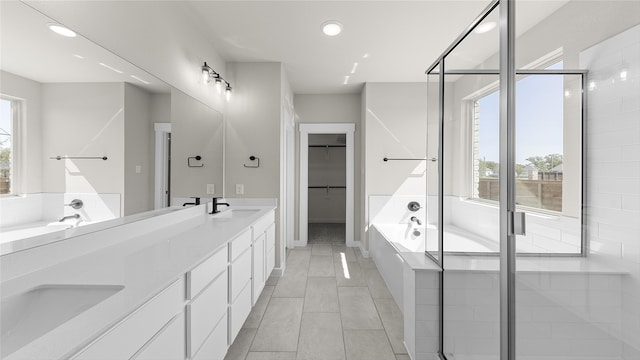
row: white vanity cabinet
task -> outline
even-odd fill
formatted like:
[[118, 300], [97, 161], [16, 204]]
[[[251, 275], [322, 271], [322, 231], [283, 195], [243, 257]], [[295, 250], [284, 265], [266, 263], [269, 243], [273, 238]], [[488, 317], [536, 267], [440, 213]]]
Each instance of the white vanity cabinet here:
[[[70, 359], [77, 360], [123, 359], [138, 360], [199, 360], [224, 359], [230, 344], [234, 341], [263, 289], [274, 267], [275, 243], [275, 212], [271, 210], [242, 230], [236, 230], [230, 239], [218, 239], [218, 247], [210, 249], [214, 252], [204, 260], [191, 266], [186, 262], [180, 273], [175, 273], [178, 279], [116, 324]], [[197, 233], [205, 241], [210, 241], [210, 233]]]
[[172, 321], [180, 323], [179, 319], [175, 319], [176, 315], [180, 316], [184, 310], [185, 281], [182, 277], [117, 324], [75, 356], [74, 360], [95, 360], [128, 359], [137, 354], [144, 355], [144, 347], [152, 349], [148, 351], [155, 351], [156, 347], [161, 345], [167, 352], [185, 355], [184, 342], [184, 323], [178, 328], [170, 329], [181, 336], [162, 336], [162, 332], [170, 327]]
[[252, 240], [252, 233], [250, 228], [248, 228], [230, 242], [230, 264], [229, 268], [230, 274], [230, 284], [229, 288], [230, 296], [230, 310], [229, 329], [231, 342], [235, 339], [251, 310], [252, 305], [251, 298], [252, 256], [251, 248]]
[[[187, 297], [189, 302], [186, 306], [187, 326], [187, 357], [192, 359], [201, 358], [222, 358], [226, 352], [228, 344], [227, 340], [228, 292], [229, 285], [228, 276], [228, 247], [224, 246], [207, 259], [186, 274], [187, 282]], [[215, 344], [212, 350], [205, 350], [212, 348], [211, 344]]]
[[273, 249], [275, 246], [275, 242], [269, 243], [269, 237], [273, 232], [273, 240], [275, 240], [275, 219], [274, 212], [272, 210], [253, 224], [252, 228], [253, 237], [252, 248], [252, 305], [255, 305], [265, 285], [267, 279], [270, 275], [273, 268], [274, 259], [269, 258], [274, 257], [275, 253]]

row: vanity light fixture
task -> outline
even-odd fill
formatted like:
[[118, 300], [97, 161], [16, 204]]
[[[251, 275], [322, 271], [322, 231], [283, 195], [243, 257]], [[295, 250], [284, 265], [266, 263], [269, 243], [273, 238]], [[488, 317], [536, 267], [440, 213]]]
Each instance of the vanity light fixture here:
[[48, 25], [49, 29], [54, 32], [60, 35], [67, 37], [76, 37], [77, 35], [75, 32], [59, 24], [53, 23], [49, 24]]
[[342, 24], [336, 21], [331, 20], [323, 23], [321, 27], [324, 34], [331, 37], [339, 35], [342, 31]]
[[226, 85], [225, 92], [226, 100], [229, 101], [231, 97], [232, 89], [232, 88], [229, 83], [230, 82], [225, 81]]
[[218, 94], [222, 92], [223, 82], [225, 85], [225, 92], [227, 100], [229, 100], [231, 96], [232, 88], [229, 82], [222, 78], [220, 74], [215, 71], [205, 62], [201, 68], [203, 83], [210, 83], [212, 79], [214, 79], [216, 90], [217, 88]]

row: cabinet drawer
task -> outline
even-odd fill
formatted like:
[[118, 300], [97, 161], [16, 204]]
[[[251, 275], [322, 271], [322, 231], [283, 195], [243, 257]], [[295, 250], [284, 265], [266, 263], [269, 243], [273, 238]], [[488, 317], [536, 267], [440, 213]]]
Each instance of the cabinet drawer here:
[[131, 360], [176, 360], [185, 358], [185, 318], [183, 312], [175, 317], [151, 340], [146, 344], [144, 348], [139, 351]]
[[221, 360], [225, 357], [228, 347], [227, 339], [228, 329], [227, 315], [225, 315], [218, 323], [213, 331], [205, 341], [205, 343], [192, 359], [195, 360]]
[[266, 231], [266, 230], [270, 225], [274, 223], [275, 219], [273, 210], [255, 222], [252, 226], [254, 239], [262, 233]]
[[221, 273], [226, 270], [228, 263], [228, 248], [225, 246], [209, 258], [194, 268], [194, 269], [187, 273], [187, 298], [192, 299], [198, 295], [207, 285], [209, 282]]
[[239, 294], [244, 287], [247, 282], [250, 282], [251, 276], [252, 266], [251, 262], [252, 258], [252, 253], [250, 249], [248, 249], [240, 255], [236, 261], [232, 263], [230, 271], [231, 271], [231, 282], [230, 286], [231, 290], [231, 302], [233, 302]]
[[237, 298], [231, 306], [230, 317], [231, 327], [230, 325], [231, 344], [242, 327], [251, 310], [251, 287], [248, 283], [242, 290]]
[[127, 317], [80, 353], [74, 359], [90, 360], [109, 359], [128, 359], [136, 353], [146, 343], [172, 318], [183, 309], [184, 304], [185, 284], [181, 278]]
[[193, 354], [197, 352], [213, 329], [223, 316], [227, 314], [228, 308], [228, 299], [227, 295], [228, 287], [228, 281], [226, 271], [211, 283], [211, 285], [204, 289], [200, 295], [187, 306], [188, 325], [189, 333], [189, 354]]
[[266, 231], [266, 247], [267, 251], [268, 251], [275, 248], [275, 224], [271, 224], [271, 225]]
[[231, 262], [235, 261], [244, 251], [250, 247], [252, 240], [252, 236], [251, 229], [247, 229], [247, 230], [239, 235], [231, 241], [231, 254], [230, 256]]

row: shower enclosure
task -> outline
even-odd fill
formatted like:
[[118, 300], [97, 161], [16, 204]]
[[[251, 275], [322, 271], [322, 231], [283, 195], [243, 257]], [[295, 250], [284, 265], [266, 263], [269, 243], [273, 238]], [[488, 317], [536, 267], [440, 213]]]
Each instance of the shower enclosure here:
[[437, 228], [437, 238], [427, 238], [426, 255], [439, 264], [439, 356], [443, 359], [554, 359], [640, 359], [640, 224], [640, 61], [640, 7], [632, 2], [582, 1], [537, 2], [510, 0], [497, 0], [492, 2], [426, 71], [428, 112], [427, 153], [427, 194], [429, 200], [427, 222]]

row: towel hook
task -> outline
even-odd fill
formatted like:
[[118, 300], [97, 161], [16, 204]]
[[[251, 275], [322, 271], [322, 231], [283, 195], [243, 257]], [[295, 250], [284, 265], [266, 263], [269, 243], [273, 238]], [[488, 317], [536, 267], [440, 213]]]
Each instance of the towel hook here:
[[248, 165], [244, 164], [242, 165], [246, 168], [259, 168], [260, 164], [260, 159], [257, 157], [253, 155], [252, 154], [249, 158], [250, 161], [257, 161], [257, 164], [255, 165]]

